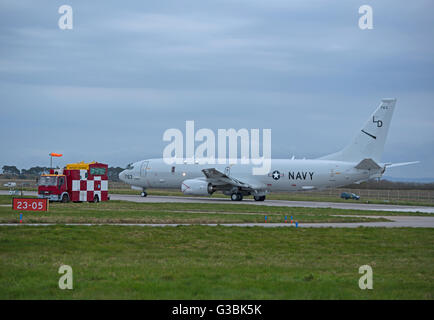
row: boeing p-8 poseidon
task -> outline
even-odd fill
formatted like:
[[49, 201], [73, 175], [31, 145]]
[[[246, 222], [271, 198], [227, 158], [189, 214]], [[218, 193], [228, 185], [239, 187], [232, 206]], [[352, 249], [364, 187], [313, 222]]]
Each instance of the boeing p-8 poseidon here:
[[349, 145], [340, 151], [317, 159], [271, 159], [271, 170], [263, 175], [252, 174], [252, 164], [219, 164], [211, 165], [198, 162], [177, 164], [168, 164], [162, 159], [150, 159], [137, 162], [119, 174], [121, 180], [142, 191], [141, 196], [147, 196], [146, 188], [180, 188], [185, 195], [211, 195], [215, 192], [220, 192], [231, 197], [233, 201], [240, 201], [245, 196], [252, 195], [256, 201], [264, 201], [267, 194], [274, 191], [296, 191], [333, 188], [381, 177], [387, 168], [411, 164], [418, 162], [395, 163], [382, 163], [381, 159], [392, 116], [395, 108], [396, 99], [382, 99], [381, 103]]

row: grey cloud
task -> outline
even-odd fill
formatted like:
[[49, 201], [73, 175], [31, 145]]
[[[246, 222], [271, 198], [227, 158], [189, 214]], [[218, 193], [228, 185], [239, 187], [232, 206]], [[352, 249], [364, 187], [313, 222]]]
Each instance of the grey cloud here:
[[[132, 160], [161, 155], [164, 144], [161, 138], [165, 129], [172, 127], [183, 129], [187, 120], [195, 120], [197, 128], [271, 128], [273, 133], [273, 157], [286, 157], [293, 153], [298, 157], [315, 157], [341, 148], [349, 141], [383, 97], [398, 97], [398, 104], [386, 148], [385, 158], [390, 161], [423, 160], [419, 167], [395, 172], [396, 176], [434, 176], [433, 151], [433, 98], [434, 70], [432, 32], [434, 24], [430, 13], [434, 5], [429, 1], [419, 1], [413, 4], [393, 1], [367, 1], [374, 9], [374, 30], [360, 31], [357, 26], [359, 1], [273, 1], [240, 0], [236, 1], [132, 1], [127, 3], [99, 1], [70, 3], [74, 10], [74, 31], [60, 31], [57, 27], [57, 8], [65, 2], [2, 1], [0, 5], [0, 88], [2, 112], [0, 134], [7, 137], [14, 131], [14, 139], [3, 139], [0, 146], [4, 151], [0, 163], [14, 163], [25, 167], [46, 162], [48, 152], [57, 151], [66, 154], [65, 161], [86, 160], [103, 160], [116, 165], [124, 165]], [[19, 150], [15, 139], [23, 141]], [[24, 148], [27, 157], [20, 157]]]

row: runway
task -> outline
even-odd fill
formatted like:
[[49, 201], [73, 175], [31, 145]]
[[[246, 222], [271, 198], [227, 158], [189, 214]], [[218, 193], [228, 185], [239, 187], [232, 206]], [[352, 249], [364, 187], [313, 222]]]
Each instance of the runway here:
[[434, 207], [412, 206], [389, 205], [356, 203], [335, 203], [331, 202], [299, 201], [275, 200], [266, 200], [262, 202], [255, 201], [252, 199], [245, 199], [241, 201], [232, 201], [228, 198], [193, 197], [171, 196], [152, 196], [142, 197], [138, 195], [129, 195], [111, 194], [110, 199], [136, 202], [151, 203], [155, 202], [176, 203], [218, 203], [241, 204], [272, 206], [301, 207], [316, 208], [331, 208], [349, 210], [389, 211], [402, 212], [419, 212], [423, 213], [434, 214]]
[[[299, 207], [316, 208], [331, 208], [347, 210], [365, 210], [372, 211], [405, 212], [417, 212], [430, 214], [434, 214], [434, 207], [420, 206], [411, 206], [379, 204], [353, 203], [343, 203], [307, 201], [268, 200], [261, 202], [255, 201], [252, 199], [245, 199], [242, 201], [232, 201], [228, 198], [196, 197], [172, 196], [159, 196], [149, 195], [146, 197], [142, 197], [137, 195], [110, 194], [110, 199], [143, 203], [156, 203], [160, 202], [167, 203], [211, 203], [244, 204], [270, 206]], [[38, 194], [32, 191], [24, 191], [24, 195], [36, 196]], [[0, 190], [0, 194], [4, 195], [8, 194], [8, 190]]]

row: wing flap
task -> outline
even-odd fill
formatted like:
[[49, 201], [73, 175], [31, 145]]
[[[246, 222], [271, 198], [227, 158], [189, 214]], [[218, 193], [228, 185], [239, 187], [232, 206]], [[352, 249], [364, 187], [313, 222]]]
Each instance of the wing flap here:
[[250, 184], [240, 181], [221, 172], [214, 168], [210, 168], [206, 169], [203, 169], [202, 171], [207, 179], [210, 181], [221, 185], [228, 184], [239, 187], [253, 189], [253, 188]]

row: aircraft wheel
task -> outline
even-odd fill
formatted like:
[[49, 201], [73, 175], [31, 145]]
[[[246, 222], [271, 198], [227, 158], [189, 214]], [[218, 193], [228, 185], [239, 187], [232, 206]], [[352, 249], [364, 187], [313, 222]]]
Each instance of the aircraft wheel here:
[[147, 193], [145, 191], [141, 193], [141, 195], [142, 197], [146, 197], [147, 195]]
[[241, 201], [243, 199], [243, 195], [240, 193], [232, 193], [231, 196], [231, 200], [234, 201]]

